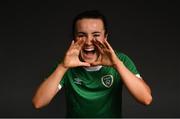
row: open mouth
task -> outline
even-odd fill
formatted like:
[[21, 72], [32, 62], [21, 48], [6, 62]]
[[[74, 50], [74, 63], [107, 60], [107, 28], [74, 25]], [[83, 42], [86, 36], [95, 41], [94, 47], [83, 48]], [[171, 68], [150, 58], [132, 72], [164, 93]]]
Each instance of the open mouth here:
[[83, 53], [88, 54], [93, 54], [97, 51], [96, 50], [95, 48], [84, 48], [83, 51]]
[[96, 60], [98, 52], [97, 51], [96, 47], [92, 46], [90, 47], [84, 47], [81, 51], [81, 58], [85, 61], [90, 62]]

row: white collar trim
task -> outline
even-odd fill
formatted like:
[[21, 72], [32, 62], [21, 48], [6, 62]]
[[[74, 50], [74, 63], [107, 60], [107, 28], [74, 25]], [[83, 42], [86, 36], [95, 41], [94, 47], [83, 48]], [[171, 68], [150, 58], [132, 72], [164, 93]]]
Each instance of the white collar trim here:
[[86, 67], [82, 67], [87, 71], [99, 71], [102, 67], [102, 65], [100, 65], [98, 66]]

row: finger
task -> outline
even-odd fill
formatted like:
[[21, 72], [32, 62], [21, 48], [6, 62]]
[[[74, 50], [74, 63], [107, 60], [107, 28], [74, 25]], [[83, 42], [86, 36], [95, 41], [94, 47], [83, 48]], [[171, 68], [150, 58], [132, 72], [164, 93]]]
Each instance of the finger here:
[[101, 65], [101, 62], [99, 61], [97, 61], [90, 64], [93, 66]]
[[82, 43], [81, 41], [79, 44], [80, 49], [84, 44], [85, 43], [85, 39], [82, 39]]
[[80, 66], [84, 66], [89, 67], [91, 65], [89, 63], [85, 62], [80, 62]]
[[80, 45], [83, 41], [82, 37], [81, 39], [80, 37], [78, 40], [77, 39], [75, 44], [77, 45]]
[[100, 41], [96, 39], [95, 38], [95, 43], [97, 43], [100, 47], [100, 48], [104, 49], [102, 48], [106, 48], [105, 44]]
[[68, 50], [72, 49], [72, 48], [74, 44], [74, 40], [72, 40], [71, 45], [70, 45]]
[[105, 40], [105, 44], [107, 45], [108, 49], [111, 49], [109, 50], [114, 51], [110, 44], [109, 44], [107, 40]]
[[77, 39], [79, 40], [75, 40], [72, 44], [71, 48], [69, 49], [76, 49], [80, 50], [79, 46], [80, 47], [79, 45], [82, 44], [83, 40], [81, 39]]
[[98, 48], [102, 49], [103, 47], [103, 45], [100, 45], [102, 44], [98, 42], [97, 39], [93, 39], [94, 46], [95, 44]]
[[102, 54], [103, 52], [102, 48], [98, 45], [98, 43], [94, 41], [94, 45], [97, 47], [98, 51]]
[[74, 44], [74, 40], [73, 39], [70, 46], [71, 48]]
[[75, 43], [74, 44], [75, 46], [79, 45], [82, 41], [82, 39], [80, 37], [79, 39], [75, 39]]
[[81, 39], [77, 40], [77, 42], [75, 44], [75, 48], [80, 49], [81, 49], [85, 42], [85, 39], [79, 38]]
[[106, 39], [105, 40], [104, 44], [105, 42], [105, 44], [108, 49], [112, 49], [112, 48]]

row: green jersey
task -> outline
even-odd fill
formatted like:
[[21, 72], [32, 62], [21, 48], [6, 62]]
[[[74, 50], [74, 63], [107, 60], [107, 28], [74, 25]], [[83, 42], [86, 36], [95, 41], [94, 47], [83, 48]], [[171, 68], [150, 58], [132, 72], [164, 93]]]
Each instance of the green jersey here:
[[[65, 92], [67, 105], [67, 117], [90, 117], [88, 118], [94, 117], [98, 118], [109, 117], [121, 117], [121, 113], [122, 93], [122, 84], [121, 77], [118, 72], [114, 68], [105, 66], [103, 66], [97, 71], [87, 71], [85, 68], [81, 67], [72, 68], [67, 71], [64, 76], [60, 83], [61, 86], [65, 88]], [[139, 74], [134, 64], [130, 58], [124, 54], [122, 53], [116, 53], [118, 57], [124, 64], [129, 70], [135, 74]]]

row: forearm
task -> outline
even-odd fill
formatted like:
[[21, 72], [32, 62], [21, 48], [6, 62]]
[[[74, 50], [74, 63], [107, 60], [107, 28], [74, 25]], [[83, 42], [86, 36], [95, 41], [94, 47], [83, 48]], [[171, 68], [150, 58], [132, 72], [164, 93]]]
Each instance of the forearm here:
[[136, 99], [140, 102], [146, 105], [149, 105], [151, 103], [152, 99], [151, 95], [151, 91], [148, 85], [141, 79], [136, 76], [126, 68], [126, 66], [119, 60], [118, 59], [114, 66], [116, 70], [117, 70], [121, 77], [124, 84], [127, 88], [129, 91], [133, 96]]
[[40, 108], [48, 104], [56, 94], [58, 91], [58, 87], [59, 83], [67, 70], [67, 68], [64, 68], [61, 63], [52, 74], [40, 85], [35, 94], [32, 101], [33, 101], [33, 103], [35, 107], [36, 108]]

